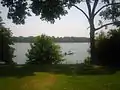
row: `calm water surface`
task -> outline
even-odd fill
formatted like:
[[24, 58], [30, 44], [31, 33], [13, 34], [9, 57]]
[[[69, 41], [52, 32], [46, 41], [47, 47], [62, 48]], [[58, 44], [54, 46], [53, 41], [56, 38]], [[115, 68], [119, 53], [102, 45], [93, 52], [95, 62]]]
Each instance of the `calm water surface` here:
[[[72, 55], [68, 55], [63, 58], [67, 59], [62, 63], [72, 64], [79, 63], [83, 62], [84, 58], [88, 56], [89, 55], [87, 51], [89, 47], [89, 44], [87, 43], [55, 43], [58, 44], [61, 46], [61, 49], [63, 53], [70, 51], [74, 52], [74, 54]], [[26, 54], [28, 49], [30, 49], [30, 44], [28, 43], [15, 43], [14, 48], [16, 49], [15, 52], [16, 57], [14, 58], [14, 62], [15, 61], [19, 64], [24, 64], [27, 58], [25, 55]]]

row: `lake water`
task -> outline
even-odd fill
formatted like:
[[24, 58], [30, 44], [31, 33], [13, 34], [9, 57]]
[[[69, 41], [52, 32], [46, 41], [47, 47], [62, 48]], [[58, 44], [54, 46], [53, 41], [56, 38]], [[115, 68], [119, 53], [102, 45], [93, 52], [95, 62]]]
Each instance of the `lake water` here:
[[[74, 54], [65, 56], [64, 58], [67, 59], [62, 63], [73, 64], [78, 63], [82, 63], [86, 56], [87, 57], [89, 55], [87, 51], [89, 47], [89, 44], [87, 43], [55, 43], [58, 44], [61, 46], [61, 49], [63, 53], [70, 51], [74, 52]], [[27, 58], [25, 55], [26, 54], [28, 49], [30, 49], [30, 44], [28, 43], [15, 43], [15, 45], [13, 46], [16, 50], [15, 51], [16, 58], [15, 56], [14, 61], [18, 63], [19, 64], [24, 64]]]

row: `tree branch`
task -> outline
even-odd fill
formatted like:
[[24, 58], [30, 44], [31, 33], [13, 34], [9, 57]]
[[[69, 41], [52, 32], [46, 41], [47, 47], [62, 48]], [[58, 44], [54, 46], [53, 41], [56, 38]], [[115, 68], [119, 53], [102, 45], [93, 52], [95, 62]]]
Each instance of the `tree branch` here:
[[108, 23], [101, 26], [95, 29], [95, 31], [96, 31], [106, 26], [114, 24], [120, 23], [120, 21], [115, 21], [117, 22]]
[[115, 5], [120, 4], [120, 3], [110, 3], [112, 4], [108, 4], [101, 7], [94, 15], [95, 17], [102, 9], [111, 5]]
[[71, 5], [77, 8], [79, 10], [85, 15], [88, 20], [89, 20], [89, 17], [88, 16], [82, 9], [75, 5]]
[[91, 9], [90, 0], [86, 0], [86, 2], [88, 9], [89, 15], [91, 18]]
[[96, 8], [99, 0], [95, 0], [92, 11], [92, 14], [94, 14]]

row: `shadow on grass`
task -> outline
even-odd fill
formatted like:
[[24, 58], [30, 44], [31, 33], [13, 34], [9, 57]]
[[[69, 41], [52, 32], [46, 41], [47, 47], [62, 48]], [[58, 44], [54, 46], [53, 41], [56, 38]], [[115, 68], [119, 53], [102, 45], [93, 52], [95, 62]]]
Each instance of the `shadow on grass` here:
[[34, 71], [32, 70], [30, 70], [24, 67], [23, 65], [19, 66], [13, 66], [3, 65], [5, 66], [0, 66], [0, 77], [15, 77], [20, 78], [26, 76], [33, 76], [34, 75]]
[[115, 69], [111, 69], [104, 67], [93, 66], [81, 64], [68, 64], [70, 65], [66, 64], [68, 65], [64, 64], [59, 64], [61, 65], [41, 65], [43, 66], [39, 65], [23, 65], [9, 66], [5, 65], [0, 66], [0, 77], [12, 77], [21, 78], [27, 76], [33, 76], [36, 74], [33, 72], [44, 72], [58, 74], [60, 74], [71, 75], [69, 76], [74, 75], [102, 75], [109, 74], [113, 74], [117, 71]]

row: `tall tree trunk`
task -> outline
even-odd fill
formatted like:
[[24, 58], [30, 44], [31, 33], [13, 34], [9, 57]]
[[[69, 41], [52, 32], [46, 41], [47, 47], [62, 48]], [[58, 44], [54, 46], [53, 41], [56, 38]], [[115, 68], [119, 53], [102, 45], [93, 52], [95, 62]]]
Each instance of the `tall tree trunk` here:
[[96, 52], [95, 47], [95, 30], [94, 25], [91, 25], [90, 30], [90, 48], [91, 60], [92, 60], [91, 63], [93, 64], [97, 64]]
[[90, 16], [89, 22], [90, 26], [90, 50], [91, 58], [91, 62], [92, 64], [96, 64], [96, 53], [95, 50], [96, 52], [95, 47], [95, 29], [94, 22], [94, 18], [91, 14]]

